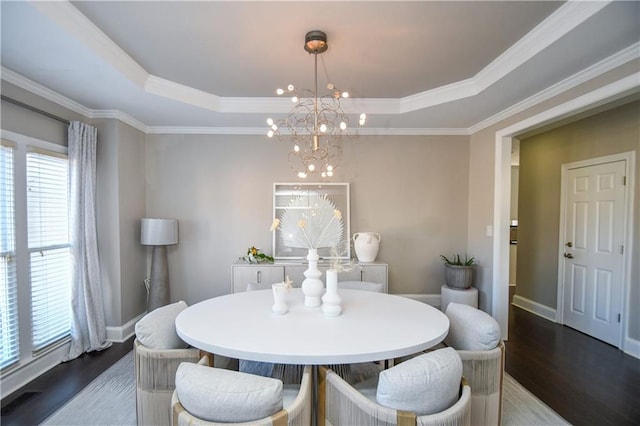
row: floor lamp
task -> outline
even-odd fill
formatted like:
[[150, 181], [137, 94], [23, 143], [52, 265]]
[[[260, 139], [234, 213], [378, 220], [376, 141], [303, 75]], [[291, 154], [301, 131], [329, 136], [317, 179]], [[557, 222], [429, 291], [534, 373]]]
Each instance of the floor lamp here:
[[150, 282], [148, 290], [148, 302], [147, 311], [149, 312], [161, 306], [167, 305], [170, 301], [170, 294], [168, 264], [166, 246], [178, 243], [178, 223], [176, 219], [143, 218], [141, 224], [141, 244], [153, 246]]

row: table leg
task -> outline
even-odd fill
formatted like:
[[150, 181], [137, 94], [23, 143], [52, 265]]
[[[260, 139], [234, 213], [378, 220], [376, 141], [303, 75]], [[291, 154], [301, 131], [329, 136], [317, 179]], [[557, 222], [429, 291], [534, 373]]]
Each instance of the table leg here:
[[318, 426], [318, 379], [319, 381], [318, 372], [318, 366], [313, 364], [312, 369], [312, 406], [311, 421], [311, 425]]

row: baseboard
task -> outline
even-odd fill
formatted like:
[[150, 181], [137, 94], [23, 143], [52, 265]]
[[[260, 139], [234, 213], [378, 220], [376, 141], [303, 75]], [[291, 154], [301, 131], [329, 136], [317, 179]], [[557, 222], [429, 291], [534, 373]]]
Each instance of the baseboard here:
[[556, 309], [554, 309], [523, 297], [518, 295], [514, 295], [512, 304], [520, 308], [553, 322], [556, 322]]
[[441, 294], [396, 294], [399, 296], [405, 297], [425, 303], [438, 308], [441, 306]]
[[114, 342], [121, 343], [125, 341], [130, 337], [134, 335], [135, 331], [135, 324], [147, 313], [143, 311], [143, 313], [129, 321], [123, 325], [119, 327], [106, 327], [106, 337], [108, 341]]
[[624, 352], [629, 355], [634, 357], [640, 359], [640, 341], [638, 340], [633, 339], [629, 337], [626, 337], [624, 343]]

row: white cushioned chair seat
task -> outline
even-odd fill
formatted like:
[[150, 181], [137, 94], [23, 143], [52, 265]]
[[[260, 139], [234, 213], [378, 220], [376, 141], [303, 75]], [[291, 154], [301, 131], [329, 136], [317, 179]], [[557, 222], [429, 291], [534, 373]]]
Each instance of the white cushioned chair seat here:
[[393, 425], [448, 426], [470, 426], [471, 389], [464, 379], [459, 380], [454, 403], [449, 407], [436, 413], [424, 415], [418, 415], [414, 412], [399, 410], [382, 405], [375, 400], [375, 388], [368, 380], [353, 387], [333, 371], [325, 367], [321, 367], [319, 372], [320, 390], [318, 408], [319, 424], [336, 426], [343, 425], [380, 425], [389, 426]]
[[379, 404], [399, 410], [414, 412], [418, 415], [432, 414], [446, 409], [453, 405], [458, 398], [460, 382], [462, 377], [462, 361], [456, 351], [451, 348], [445, 348], [421, 355], [381, 372], [377, 386], [376, 399]]
[[475, 351], [490, 350], [496, 348], [501, 340], [501, 334], [499, 325], [495, 319], [488, 314], [471, 306], [452, 302], [447, 307], [445, 313], [450, 322], [449, 332], [445, 340], [446, 344], [458, 350], [466, 350]]
[[197, 417], [211, 422], [247, 422], [270, 416], [283, 408], [283, 384], [280, 380], [249, 374], [194, 364], [182, 363], [176, 373], [176, 393], [181, 403], [188, 412]]
[[[205, 418], [199, 417], [188, 411], [178, 395], [178, 389], [174, 392], [171, 400], [172, 426], [227, 426], [231, 425], [272, 426], [276, 425], [299, 426], [307, 426], [311, 424], [312, 399], [312, 375], [310, 366], [305, 366], [299, 382], [295, 384], [286, 384], [280, 387], [280, 398], [282, 409], [265, 417], [249, 421], [226, 421], [222, 422], [206, 420]], [[245, 418], [248, 412], [254, 410], [254, 402], [247, 398], [247, 391], [241, 390], [234, 396], [216, 392], [216, 395], [224, 399], [244, 400], [243, 404], [237, 407], [237, 418]], [[252, 376], [264, 383], [282, 382], [275, 379], [256, 376]], [[204, 366], [209, 364], [208, 356], [204, 356], [198, 364]], [[238, 375], [247, 376], [251, 375], [236, 372], [230, 372], [235, 379]], [[212, 408], [207, 404], [206, 411]], [[209, 392], [203, 389], [204, 394]]]
[[187, 348], [188, 346], [177, 334], [175, 327], [175, 320], [178, 314], [188, 307], [184, 301], [180, 301], [172, 304], [157, 308], [146, 315], [136, 323], [135, 328], [136, 337], [141, 344], [148, 348], [155, 349], [178, 349]]

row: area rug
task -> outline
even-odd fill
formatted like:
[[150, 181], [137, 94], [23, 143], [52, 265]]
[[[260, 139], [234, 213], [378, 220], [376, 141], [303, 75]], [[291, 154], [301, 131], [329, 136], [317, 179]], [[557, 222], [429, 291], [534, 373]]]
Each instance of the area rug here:
[[[99, 376], [68, 402], [41, 424], [49, 426], [95, 425], [132, 426], [136, 425], [135, 389], [133, 352], [130, 352]], [[513, 426], [542, 425], [548, 426], [569, 424], [522, 386], [509, 375], [505, 373], [503, 393], [503, 425]]]

